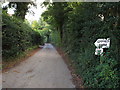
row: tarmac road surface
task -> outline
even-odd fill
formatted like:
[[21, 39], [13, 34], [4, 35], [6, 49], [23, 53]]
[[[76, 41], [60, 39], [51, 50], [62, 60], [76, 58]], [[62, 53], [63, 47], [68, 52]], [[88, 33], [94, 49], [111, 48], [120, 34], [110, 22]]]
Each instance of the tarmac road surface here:
[[64, 61], [60, 55], [58, 53], [54, 47], [50, 44], [45, 44], [43, 48], [32, 56], [30, 57], [26, 60], [22, 62], [17, 66], [9, 70], [9, 71], [2, 74], [2, 87], [5, 88], [75, 88], [75, 84], [74, 86], [72, 82], [72, 77], [69, 70], [64, 62]]

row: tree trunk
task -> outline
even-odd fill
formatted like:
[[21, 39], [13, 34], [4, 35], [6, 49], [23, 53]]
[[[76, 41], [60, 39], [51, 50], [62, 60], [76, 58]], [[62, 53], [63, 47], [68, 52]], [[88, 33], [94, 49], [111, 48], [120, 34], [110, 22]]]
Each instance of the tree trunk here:
[[63, 40], [63, 31], [62, 26], [64, 25], [60, 25], [59, 30], [60, 32], [61, 44]]

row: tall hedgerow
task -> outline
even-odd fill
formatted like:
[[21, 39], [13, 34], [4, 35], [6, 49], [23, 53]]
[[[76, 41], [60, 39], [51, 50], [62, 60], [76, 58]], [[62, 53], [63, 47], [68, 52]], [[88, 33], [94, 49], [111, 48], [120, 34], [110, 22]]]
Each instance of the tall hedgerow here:
[[42, 39], [42, 38], [38, 32], [33, 30], [30, 26], [27, 25], [24, 21], [13, 16], [9, 16], [9, 15], [3, 12], [2, 17], [2, 53], [3, 61], [8, 59], [17, 57], [18, 56], [22, 53], [26, 51], [28, 49], [34, 46], [41, 44], [43, 40]]
[[[62, 30], [62, 47], [65, 51], [71, 58], [76, 68], [76, 72], [83, 78], [84, 84], [85, 87], [100, 88], [117, 88], [119, 87], [120, 75], [120, 48], [120, 12], [120, 3], [84, 3], [76, 2], [72, 3], [68, 2], [70, 3], [57, 3], [51, 4], [46, 12], [47, 13], [44, 13], [43, 17], [45, 17], [45, 21], [46, 21], [52, 26], [54, 25], [55, 29], [56, 27], [61, 25], [55, 23], [60, 21], [58, 19], [65, 18], [60, 22], [64, 25], [61, 26]], [[94, 42], [99, 38], [110, 38], [111, 44], [110, 43], [110, 48], [104, 52], [104, 56], [96, 56], [95, 53], [95, 48]], [[52, 38], [56, 38], [61, 35], [58, 33], [56, 36], [53, 34]], [[63, 6], [64, 6], [64, 8], [62, 12], [58, 9]], [[60, 17], [57, 17], [58, 14], [63, 14], [58, 16]], [[55, 41], [57, 45], [59, 43]], [[51, 19], [52, 23], [49, 22]], [[56, 4], [58, 8], [54, 8], [56, 7]], [[46, 16], [48, 19], [46, 20]], [[53, 12], [56, 11], [57, 9], [57, 12]]]

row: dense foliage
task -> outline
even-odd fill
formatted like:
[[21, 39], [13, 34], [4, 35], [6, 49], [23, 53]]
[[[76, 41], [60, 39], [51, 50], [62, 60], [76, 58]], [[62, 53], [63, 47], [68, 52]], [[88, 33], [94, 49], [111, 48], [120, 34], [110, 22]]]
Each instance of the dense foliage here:
[[[28, 12], [34, 15], [34, 12], [31, 10], [32, 11], [28, 10], [30, 5], [34, 6], [35, 7], [36, 6], [35, 3], [31, 2], [10, 2], [8, 6], [10, 7], [8, 8], [15, 8], [16, 9], [15, 12], [14, 16], [18, 17], [16, 18], [21, 18], [23, 21], [25, 18], [25, 16], [27, 12]], [[4, 10], [6, 8], [5, 6]]]
[[33, 21], [31, 25], [32, 29], [39, 33], [41, 36], [43, 40], [42, 43], [43, 41], [42, 45], [43, 44], [46, 42], [50, 42], [50, 37], [51, 31], [51, 27], [41, 19], [37, 21]]
[[[71, 57], [76, 68], [76, 72], [83, 78], [85, 87], [104, 88], [118, 88], [119, 86], [120, 76], [120, 56], [119, 58], [120, 52], [120, 12], [120, 3], [76, 3], [78, 2], [72, 3], [73, 2], [69, 3], [53, 3], [48, 5], [48, 9], [42, 15], [45, 21], [49, 24], [54, 27], [53, 30], [56, 29], [56, 31], [51, 36], [54, 43], [58, 44], [58, 42], [60, 38], [59, 38], [60, 36], [62, 41], [61, 43], [62, 47], [69, 56]], [[99, 38], [110, 38], [111, 42], [110, 48], [105, 52], [103, 56], [98, 56], [94, 55], [96, 46], [95, 48], [94, 42]], [[57, 29], [58, 27], [61, 29]], [[62, 6], [62, 11], [61, 9]]]
[[2, 51], [3, 61], [13, 58], [14, 58], [24, 52], [28, 49], [32, 47], [43, 43], [43, 39], [42, 38], [38, 32], [34, 30], [24, 22], [22, 22], [24, 21], [13, 16], [9, 16], [9, 15], [3, 12], [2, 17]]

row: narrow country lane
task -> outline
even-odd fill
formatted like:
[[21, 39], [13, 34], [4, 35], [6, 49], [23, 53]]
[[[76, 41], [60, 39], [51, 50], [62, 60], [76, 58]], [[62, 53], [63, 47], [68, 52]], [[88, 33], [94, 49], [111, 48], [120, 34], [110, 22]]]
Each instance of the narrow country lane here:
[[34, 55], [27, 60], [22, 62], [17, 66], [13, 68], [7, 72], [6, 72], [2, 74], [3, 82], [3, 88], [73, 88], [75, 87], [72, 82], [72, 77], [69, 70], [64, 62], [62, 58], [58, 53], [54, 47], [50, 44], [46, 44], [43, 48], [43, 49], [39, 51]]

